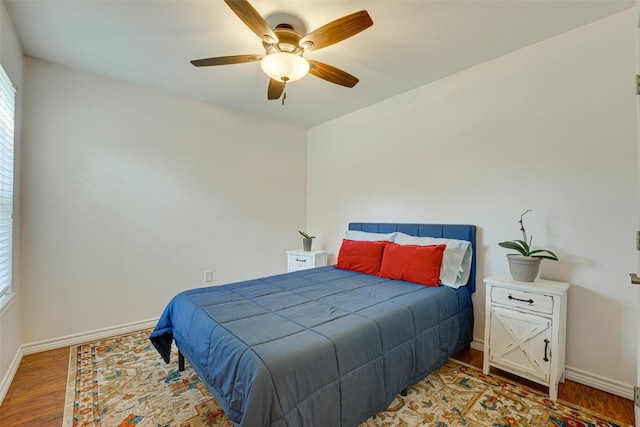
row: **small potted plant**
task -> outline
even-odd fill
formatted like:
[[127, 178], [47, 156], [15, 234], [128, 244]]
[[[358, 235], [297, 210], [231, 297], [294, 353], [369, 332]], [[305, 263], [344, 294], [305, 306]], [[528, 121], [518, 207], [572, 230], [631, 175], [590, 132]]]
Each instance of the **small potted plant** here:
[[306, 251], [311, 251], [312, 243], [312, 239], [316, 238], [315, 237], [310, 235], [305, 232], [299, 230], [299, 234], [303, 236], [303, 250]]
[[532, 249], [532, 235], [527, 241], [527, 234], [523, 222], [523, 216], [532, 210], [526, 210], [521, 216], [519, 222], [523, 236], [522, 240], [517, 240], [500, 242], [499, 246], [517, 251], [519, 254], [508, 254], [509, 266], [510, 271], [514, 280], [525, 282], [533, 282], [538, 274], [540, 264], [542, 259], [546, 259], [558, 261], [558, 258], [554, 252], [546, 249]]

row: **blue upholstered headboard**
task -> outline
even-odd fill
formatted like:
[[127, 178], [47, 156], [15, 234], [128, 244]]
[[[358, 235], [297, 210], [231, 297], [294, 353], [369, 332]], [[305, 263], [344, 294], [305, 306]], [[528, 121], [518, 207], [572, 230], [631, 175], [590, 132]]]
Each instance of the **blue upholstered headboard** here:
[[471, 293], [475, 292], [476, 266], [476, 225], [442, 224], [416, 224], [394, 223], [355, 223], [349, 223], [348, 229], [368, 232], [383, 233], [400, 232], [414, 236], [447, 238], [470, 241], [472, 246], [472, 258], [471, 269], [469, 279], [467, 286]]

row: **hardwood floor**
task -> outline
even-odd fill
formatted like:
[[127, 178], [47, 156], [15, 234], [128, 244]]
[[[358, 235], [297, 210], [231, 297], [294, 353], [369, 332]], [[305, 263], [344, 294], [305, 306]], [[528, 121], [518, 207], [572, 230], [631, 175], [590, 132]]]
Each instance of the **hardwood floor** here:
[[24, 356], [20, 364], [16, 375], [0, 408], [0, 426], [4, 427], [61, 426], [63, 415], [70, 348], [63, 348]]
[[[66, 347], [37, 354], [24, 356], [17, 373], [0, 409], [0, 427], [37, 427], [61, 426], [65, 399], [65, 392], [70, 348]], [[634, 412], [633, 403], [629, 400], [567, 380], [559, 389], [559, 398], [565, 401], [611, 417], [621, 422], [634, 425]], [[469, 349], [456, 354], [453, 358], [481, 369], [483, 353], [477, 350]], [[495, 372], [501, 375], [512, 379], [533, 388], [546, 392], [546, 388], [517, 378], [503, 372]]]

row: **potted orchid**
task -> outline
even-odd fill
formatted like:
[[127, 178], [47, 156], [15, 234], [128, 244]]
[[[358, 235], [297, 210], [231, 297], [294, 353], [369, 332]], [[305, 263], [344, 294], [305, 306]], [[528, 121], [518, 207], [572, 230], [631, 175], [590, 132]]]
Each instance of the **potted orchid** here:
[[315, 236], [310, 235], [307, 233], [299, 230], [299, 234], [303, 236], [303, 250], [306, 251], [311, 251], [312, 241], [315, 237]]
[[558, 258], [555, 253], [547, 249], [532, 249], [532, 235], [527, 240], [527, 236], [523, 221], [523, 216], [532, 210], [527, 210], [519, 217], [520, 229], [523, 235], [522, 240], [505, 241], [498, 243], [501, 247], [517, 251], [519, 254], [508, 254], [509, 266], [510, 271], [514, 280], [526, 282], [533, 282], [538, 274], [540, 264], [542, 259], [546, 259], [558, 261]]

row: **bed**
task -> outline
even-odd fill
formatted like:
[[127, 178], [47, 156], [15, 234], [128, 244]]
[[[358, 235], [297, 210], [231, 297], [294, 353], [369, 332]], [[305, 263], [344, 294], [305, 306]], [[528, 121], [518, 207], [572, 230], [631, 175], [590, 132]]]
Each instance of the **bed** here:
[[153, 344], [165, 361], [169, 364], [172, 342], [204, 382], [234, 425], [245, 427], [266, 426], [356, 426], [378, 412], [386, 409], [398, 393], [421, 380], [456, 352], [470, 345], [473, 331], [473, 312], [471, 295], [475, 290], [475, 225], [366, 223], [350, 223], [347, 233], [384, 234], [451, 239], [468, 244], [469, 265], [464, 275], [467, 279], [463, 286], [429, 286], [328, 266], [225, 285], [189, 290], [178, 294], [169, 302], [150, 337]]

